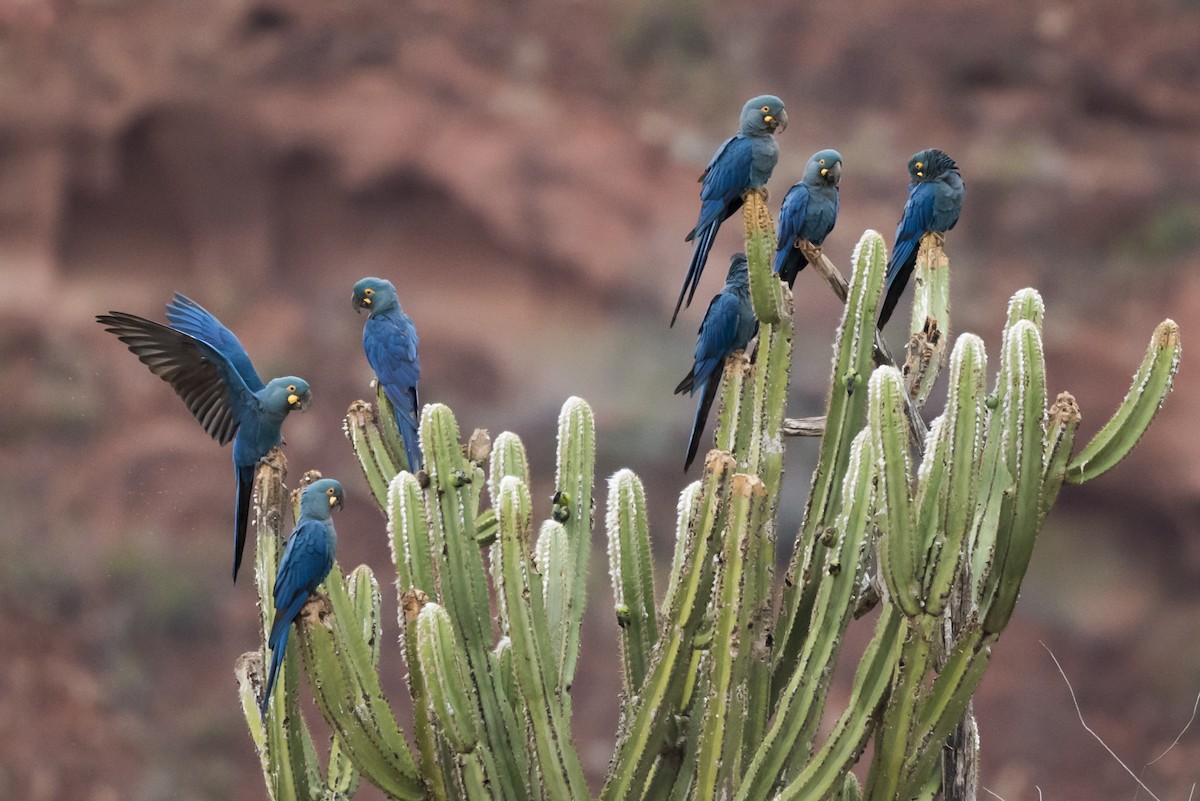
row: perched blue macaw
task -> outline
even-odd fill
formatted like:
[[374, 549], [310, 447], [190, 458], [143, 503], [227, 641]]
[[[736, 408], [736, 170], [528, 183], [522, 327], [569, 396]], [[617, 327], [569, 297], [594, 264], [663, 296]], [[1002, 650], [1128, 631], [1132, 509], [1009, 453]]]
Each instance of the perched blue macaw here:
[[368, 361], [394, 410], [397, 425], [402, 437], [409, 471], [415, 473], [424, 467], [419, 438], [419, 408], [418, 386], [420, 371], [417, 333], [412, 320], [401, 308], [395, 287], [391, 282], [380, 278], [368, 277], [356, 282], [353, 291], [353, 304], [356, 310], [366, 309], [369, 314], [363, 328], [363, 346]]
[[686, 277], [671, 320], [673, 325], [686, 296], [688, 306], [696, 290], [711, 247], [721, 223], [741, 207], [744, 193], [749, 190], [762, 188], [769, 179], [778, 159], [779, 150], [774, 134], [786, 128], [788, 117], [782, 101], [773, 95], [762, 95], [748, 100], [741, 111], [739, 132], [725, 141], [713, 157], [701, 177], [701, 208], [696, 226], [684, 240], [696, 242]]
[[819, 247], [835, 225], [839, 206], [839, 183], [843, 166], [842, 156], [836, 150], [826, 149], [813, 154], [807, 163], [802, 179], [789, 190], [782, 203], [779, 219], [778, 249], [773, 270], [792, 287], [798, 273], [806, 267], [808, 262], [798, 245], [803, 240]]
[[235, 532], [233, 578], [236, 583], [245, 545], [255, 466], [268, 452], [282, 441], [281, 427], [289, 412], [305, 409], [312, 399], [309, 384], [297, 376], [278, 377], [265, 384], [255, 370], [241, 342], [217, 318], [193, 300], [177, 293], [167, 307], [168, 326], [123, 312], [111, 311], [95, 319], [118, 337], [152, 372], [171, 385], [206, 431], [221, 446], [233, 441], [232, 452], [236, 478]]
[[304, 605], [332, 569], [336, 552], [337, 536], [331, 517], [333, 507], [341, 508], [344, 501], [343, 487], [337, 480], [322, 478], [305, 487], [301, 495], [299, 516], [288, 540], [278, 566], [273, 592], [275, 614], [268, 638], [271, 660], [266, 686], [260, 704], [261, 714], [265, 717], [279, 669], [284, 659], [290, 629]]
[[959, 218], [965, 189], [957, 164], [950, 156], [938, 149], [927, 149], [914, 154], [907, 165], [910, 177], [909, 195], [896, 231], [894, 244], [887, 265], [885, 297], [877, 323], [877, 328], [882, 329], [890, 317], [905, 287], [914, 268], [921, 238], [928, 232], [944, 232], [953, 228]]
[[685, 461], [685, 471], [689, 468], [695, 457], [710, 408], [716, 395], [726, 358], [737, 350], [745, 349], [758, 330], [758, 322], [753, 310], [750, 298], [747, 258], [742, 252], [732, 256], [724, 288], [712, 300], [701, 324], [695, 350], [693, 367], [675, 389], [675, 394], [700, 392]]

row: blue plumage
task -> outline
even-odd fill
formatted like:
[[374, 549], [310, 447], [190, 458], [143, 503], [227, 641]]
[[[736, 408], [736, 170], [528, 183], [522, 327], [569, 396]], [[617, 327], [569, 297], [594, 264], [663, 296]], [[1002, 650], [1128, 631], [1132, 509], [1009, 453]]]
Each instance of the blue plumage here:
[[419, 406], [418, 385], [420, 374], [417, 333], [412, 320], [401, 308], [395, 287], [390, 281], [369, 277], [355, 283], [352, 302], [357, 310], [366, 309], [369, 314], [363, 328], [363, 345], [366, 356], [394, 410], [396, 422], [402, 437], [409, 471], [415, 473], [424, 467], [419, 438]]
[[284, 659], [291, 626], [308, 600], [332, 569], [336, 552], [337, 537], [331, 517], [332, 509], [342, 507], [344, 500], [343, 488], [337, 480], [320, 479], [305, 487], [301, 495], [300, 513], [278, 565], [273, 592], [275, 614], [267, 643], [271, 656], [269, 673], [260, 705], [261, 714], [265, 717], [279, 670]]
[[742, 109], [738, 133], [724, 142], [710, 161], [701, 177], [701, 207], [696, 226], [684, 240], [695, 241], [692, 258], [671, 321], [672, 327], [685, 300], [689, 306], [696, 289], [720, 224], [741, 207], [743, 194], [748, 190], [762, 188], [769, 179], [778, 159], [778, 145], [773, 134], [786, 129], [787, 115], [781, 100], [770, 94], [749, 99]]
[[779, 219], [778, 249], [773, 269], [792, 287], [797, 274], [807, 266], [807, 261], [798, 244], [804, 241], [820, 246], [836, 224], [839, 205], [839, 183], [842, 171], [842, 157], [836, 150], [826, 149], [813, 154], [807, 163], [802, 179], [789, 190], [782, 203]]
[[221, 446], [231, 441], [236, 481], [234, 562], [232, 571], [235, 582], [245, 547], [255, 465], [282, 441], [281, 425], [291, 411], [305, 409], [312, 399], [309, 384], [296, 376], [277, 377], [264, 385], [239, 339], [205, 308], [179, 293], [166, 307], [170, 327], [128, 313], [112, 311], [96, 319], [119, 338], [155, 374], [170, 384], [205, 430]]
[[715, 397], [726, 358], [737, 350], [745, 349], [758, 330], [758, 321], [754, 314], [750, 298], [747, 259], [743, 253], [737, 253], [732, 257], [725, 285], [721, 292], [713, 298], [701, 324], [695, 349], [693, 368], [675, 388], [675, 394], [700, 394], [693, 422], [685, 463], [685, 471], [689, 468], [695, 457], [711, 405]]
[[880, 330], [886, 324], [907, 284], [915, 265], [921, 239], [927, 232], [947, 232], [957, 223], [961, 209], [965, 188], [957, 164], [943, 150], [927, 149], [914, 154], [908, 164], [910, 178], [909, 195], [896, 231], [894, 243], [887, 265], [885, 296], [877, 324]]

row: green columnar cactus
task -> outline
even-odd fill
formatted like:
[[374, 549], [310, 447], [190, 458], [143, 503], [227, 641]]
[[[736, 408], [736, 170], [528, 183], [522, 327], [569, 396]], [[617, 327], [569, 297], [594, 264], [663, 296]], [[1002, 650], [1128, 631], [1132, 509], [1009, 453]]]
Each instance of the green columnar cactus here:
[[[842, 321], [836, 336], [825, 423], [805, 514], [781, 588], [773, 580], [778, 502], [783, 486], [784, 413], [793, 347], [791, 293], [769, 270], [776, 236], [762, 196], [750, 192], [743, 211], [753, 305], [761, 321], [757, 345], [725, 362], [714, 443], [700, 477], [679, 495], [674, 554], [663, 598], [656, 602], [645, 489], [635, 473], [621, 469], [608, 481], [605, 527], [623, 690], [616, 748], [598, 797], [607, 801], [733, 798], [737, 801], [962, 797], [971, 792], [975, 742], [969, 703], [1013, 611], [1038, 533], [1062, 487], [1105, 473], [1134, 446], [1168, 393], [1179, 361], [1179, 330], [1169, 319], [1157, 328], [1130, 392], [1107, 425], [1076, 454], [1079, 407], [1066, 392], [1049, 409], [1042, 340], [1043, 302], [1033, 289], [1016, 293], [1009, 305], [995, 384], [987, 391], [988, 358], [979, 337], [965, 333], [949, 348], [948, 262], [937, 236], [921, 243], [909, 359], [902, 374], [878, 343], [875, 321], [887, 262], [882, 237], [868, 230], [855, 250]], [[571, 397], [559, 417], [555, 495], [541, 511], [531, 498], [528, 458], [516, 435], [476, 433], [465, 445], [448, 407], [428, 405], [420, 423], [426, 473], [404, 472], [401, 444], [385, 406], [355, 403], [345, 425], [372, 495], [387, 518], [413, 718], [415, 755], [380, 689], [380, 595], [372, 573], [362, 566], [345, 578], [337, 566], [304, 613], [267, 718], [258, 716], [262, 655], [246, 654], [237, 665], [241, 699], [273, 801], [346, 798], [363, 778], [394, 799], [583, 799], [590, 796], [571, 733], [572, 693], [592, 545], [595, 425], [587, 403]], [[258, 581], [265, 638], [285, 503], [281, 456], [258, 472]], [[833, 666], [856, 610], [881, 597], [873, 636], [859, 661], [846, 708], [826, 709]], [[327, 760], [322, 761], [297, 705], [301, 669], [334, 735]], [[946, 409], [927, 427], [919, 414], [948, 349], [950, 353]], [[874, 741], [864, 788], [850, 771]], [[831, 278], [837, 272], [816, 249], [806, 249]]]

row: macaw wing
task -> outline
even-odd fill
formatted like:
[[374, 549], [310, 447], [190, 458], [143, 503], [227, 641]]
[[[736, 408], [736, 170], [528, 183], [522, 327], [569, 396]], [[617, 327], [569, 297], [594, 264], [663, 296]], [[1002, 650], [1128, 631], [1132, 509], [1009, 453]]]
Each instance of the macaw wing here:
[[701, 209], [695, 231], [699, 231], [712, 223], [722, 221], [726, 206], [741, 197], [748, 187], [752, 167], [753, 153], [752, 142], [746, 137], [739, 134], [726, 141], [702, 175]]
[[416, 427], [418, 408], [417, 387], [420, 371], [418, 351], [418, 339], [414, 326], [374, 317], [365, 325], [363, 343], [367, 359], [395, 409]]
[[296, 600], [310, 596], [325, 578], [331, 568], [333, 555], [330, 551], [325, 525], [319, 521], [302, 517], [289, 537], [280, 561], [273, 590], [275, 609], [286, 609]]
[[793, 246], [796, 239], [801, 233], [809, 205], [810, 194], [809, 187], [802, 183], [797, 183], [787, 192], [782, 203], [779, 218], [778, 249], [784, 250]]
[[961, 179], [954, 172], [935, 183], [936, 190], [933, 194], [933, 203], [929, 230], [944, 231], [952, 229], [957, 221], [961, 205], [963, 190]]
[[739, 302], [735, 296], [723, 291], [712, 300], [700, 327], [695, 352], [694, 383], [699, 384], [718, 373], [725, 359], [731, 352], [736, 338], [739, 318]]
[[247, 352], [236, 336], [209, 311], [193, 300], [176, 292], [173, 298], [166, 308], [166, 316], [172, 327], [210, 345], [227, 358], [252, 392], [259, 392], [265, 385], [255, 369]]
[[822, 194], [815, 197], [810, 201], [805, 230], [801, 232], [802, 237], [807, 239], [815, 244], [820, 245], [832, 230], [836, 223], [839, 206], [839, 194], [835, 189], [831, 197]]
[[886, 286], [891, 286], [906, 264], [910, 268], [921, 238], [929, 229], [933, 216], [937, 193], [933, 182], [922, 182], [910, 185], [910, 193], [896, 231], [893, 250], [889, 260], [886, 281]]
[[223, 354], [212, 346], [184, 332], [124, 312], [111, 312], [105, 315], [98, 315], [97, 320], [120, 339], [151, 371], [169, 384], [208, 434], [221, 445], [227, 444], [234, 436], [240, 423], [234, 408], [248, 408], [256, 400], [236, 369]]

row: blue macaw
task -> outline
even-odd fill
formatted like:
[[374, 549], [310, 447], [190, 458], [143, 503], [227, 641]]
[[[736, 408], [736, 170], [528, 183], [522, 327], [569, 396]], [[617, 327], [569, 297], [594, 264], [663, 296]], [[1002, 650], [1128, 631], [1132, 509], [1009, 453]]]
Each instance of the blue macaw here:
[[671, 321], [673, 326], [686, 294], [688, 306], [696, 290], [711, 247], [721, 223], [741, 207], [744, 193], [749, 190], [762, 188], [769, 179], [778, 159], [779, 150], [774, 134], [786, 128], [788, 117], [782, 101], [774, 95], [761, 95], [748, 100], [741, 111], [739, 132], [725, 141], [710, 161], [701, 177], [701, 208], [696, 226], [684, 240], [696, 242], [690, 264]]
[[887, 265], [885, 298], [878, 319], [877, 328], [882, 329], [890, 317], [904, 289], [915, 266], [920, 241], [927, 232], [944, 232], [953, 228], [959, 218], [965, 189], [957, 164], [950, 156], [938, 149], [927, 149], [914, 154], [907, 165], [910, 177], [909, 195], [896, 231], [894, 244]]
[[232, 574], [236, 583], [245, 545], [255, 466], [268, 452], [282, 441], [281, 427], [289, 412], [306, 409], [312, 398], [309, 383], [296, 376], [278, 377], [265, 384], [255, 370], [241, 342], [217, 318], [193, 300], [177, 293], [167, 307], [168, 326], [123, 312], [111, 311], [95, 319], [118, 337], [155, 374], [170, 384], [208, 434], [222, 446], [233, 440], [232, 452], [236, 478], [235, 544]]
[[353, 290], [353, 304], [356, 310], [366, 309], [369, 314], [363, 328], [363, 345], [366, 356], [395, 412], [396, 422], [402, 437], [409, 471], [415, 473], [423, 468], [423, 459], [419, 439], [419, 408], [418, 386], [420, 371], [417, 333], [412, 320], [401, 308], [395, 287], [391, 282], [380, 278], [368, 277], [356, 283]]
[[813, 154], [807, 163], [802, 179], [789, 190], [782, 203], [779, 219], [778, 249], [773, 270], [792, 287], [798, 273], [806, 267], [808, 262], [799, 245], [803, 240], [819, 247], [835, 225], [839, 206], [839, 183], [843, 165], [842, 156], [836, 150], [826, 149]]
[[758, 322], [750, 301], [747, 258], [742, 252], [732, 256], [724, 288], [712, 300], [701, 324], [695, 350], [693, 367], [675, 389], [675, 394], [700, 392], [685, 461], [685, 472], [694, 460], [709, 411], [715, 397], [726, 358], [737, 350], [745, 349], [758, 330]]
[[261, 714], [265, 717], [279, 669], [284, 659], [290, 628], [306, 602], [328, 575], [334, 563], [337, 541], [337, 536], [331, 517], [333, 507], [341, 508], [344, 501], [343, 487], [337, 480], [322, 478], [305, 487], [301, 495], [300, 512], [279, 563], [273, 591], [275, 613], [267, 644], [271, 652], [271, 661], [265, 690], [260, 703]]

